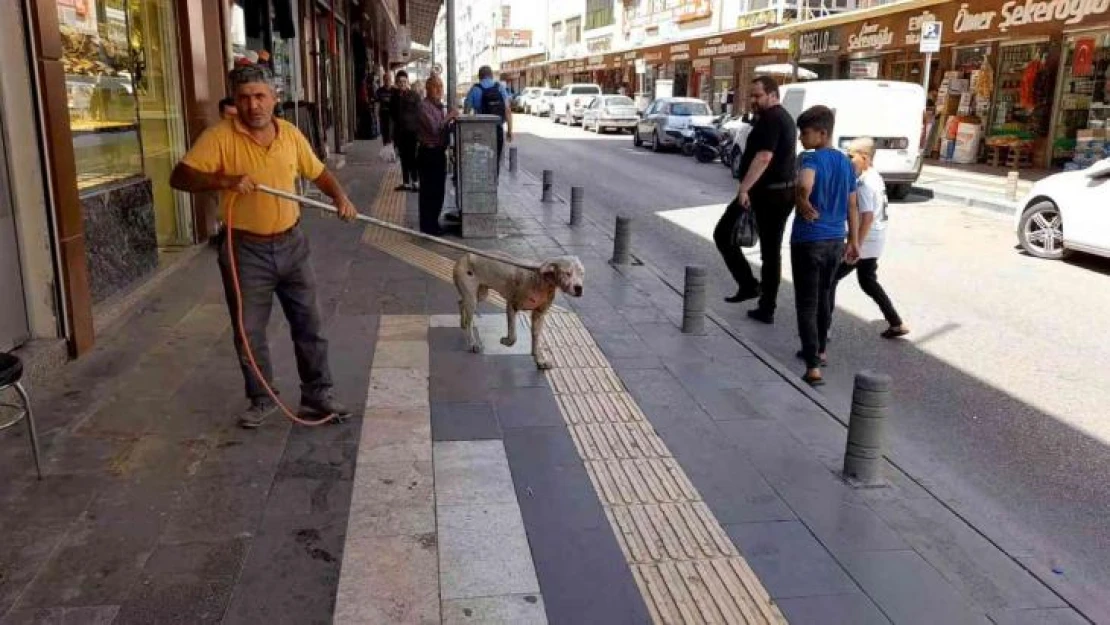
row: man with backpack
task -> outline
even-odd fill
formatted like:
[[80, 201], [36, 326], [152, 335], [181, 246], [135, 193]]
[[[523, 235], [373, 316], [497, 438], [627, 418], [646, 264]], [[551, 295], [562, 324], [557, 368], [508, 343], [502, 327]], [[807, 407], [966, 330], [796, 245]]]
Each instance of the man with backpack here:
[[[509, 95], [503, 85], [493, 79], [492, 69], [488, 66], [482, 66], [479, 70], [479, 82], [472, 87], [465, 100], [464, 109], [467, 113], [474, 113], [500, 116], [502, 123], [497, 126], [497, 170], [499, 176], [503, 148], [505, 140], [512, 142], [513, 122]], [[507, 123], [507, 132], [505, 127]]]

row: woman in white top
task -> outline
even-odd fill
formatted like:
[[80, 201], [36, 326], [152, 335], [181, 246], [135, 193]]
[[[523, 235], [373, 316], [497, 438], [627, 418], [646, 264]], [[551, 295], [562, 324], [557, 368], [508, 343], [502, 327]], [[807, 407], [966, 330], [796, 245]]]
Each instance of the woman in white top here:
[[857, 194], [861, 221], [859, 236], [861, 243], [859, 260], [854, 264], [842, 263], [835, 278], [831, 303], [835, 309], [835, 292], [840, 280], [856, 270], [860, 287], [879, 307], [889, 326], [880, 336], [890, 339], [901, 337], [909, 333], [909, 328], [905, 325], [877, 278], [878, 260], [884, 248], [887, 223], [887, 200], [884, 181], [878, 171], [872, 167], [875, 151], [874, 141], [869, 138], [858, 138], [851, 143], [848, 149], [850, 159], [859, 178]]

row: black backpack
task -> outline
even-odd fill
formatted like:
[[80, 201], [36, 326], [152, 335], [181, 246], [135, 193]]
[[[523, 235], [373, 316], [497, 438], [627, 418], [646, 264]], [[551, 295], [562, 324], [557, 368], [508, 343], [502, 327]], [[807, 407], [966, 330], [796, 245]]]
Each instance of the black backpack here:
[[504, 98], [502, 96], [501, 88], [499, 84], [495, 83], [490, 88], [483, 88], [480, 84], [476, 86], [481, 90], [480, 109], [479, 113], [491, 115], [496, 115], [505, 121], [506, 116], [506, 107]]

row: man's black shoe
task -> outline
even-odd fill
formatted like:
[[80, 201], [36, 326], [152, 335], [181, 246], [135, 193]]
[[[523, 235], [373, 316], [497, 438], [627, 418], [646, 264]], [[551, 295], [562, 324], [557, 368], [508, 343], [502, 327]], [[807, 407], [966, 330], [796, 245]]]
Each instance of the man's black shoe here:
[[405, 184], [401, 184], [393, 189], [397, 192], [408, 191], [409, 189], [409, 185]]
[[253, 401], [250, 407], [243, 413], [239, 416], [238, 421], [239, 426], [246, 429], [255, 429], [262, 426], [267, 418], [276, 411], [278, 407], [274, 402], [266, 400], [260, 400], [258, 401]]
[[757, 285], [753, 287], [742, 287], [735, 295], [725, 298], [725, 301], [729, 303], [738, 303], [759, 297], [761, 293], [761, 288]]
[[767, 324], [774, 324], [774, 313], [760, 308], [756, 308], [747, 312], [748, 316], [752, 319]]
[[318, 397], [312, 397], [302, 396], [300, 404], [301, 412], [314, 413], [322, 416], [333, 415], [339, 418], [349, 417], [350, 411], [345, 406], [333, 398], [329, 393]]

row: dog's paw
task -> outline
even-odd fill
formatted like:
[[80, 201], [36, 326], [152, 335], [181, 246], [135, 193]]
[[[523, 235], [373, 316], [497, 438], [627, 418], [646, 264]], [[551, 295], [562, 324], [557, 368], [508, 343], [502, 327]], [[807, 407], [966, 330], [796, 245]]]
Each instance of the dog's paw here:
[[501, 344], [506, 347], [513, 347], [516, 343], [516, 339], [508, 337], [504, 337], [499, 340]]
[[549, 370], [553, 368], [552, 363], [546, 359], [537, 357], [535, 360], [536, 365], [538, 370], [543, 371]]

